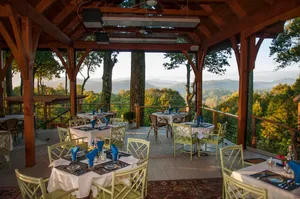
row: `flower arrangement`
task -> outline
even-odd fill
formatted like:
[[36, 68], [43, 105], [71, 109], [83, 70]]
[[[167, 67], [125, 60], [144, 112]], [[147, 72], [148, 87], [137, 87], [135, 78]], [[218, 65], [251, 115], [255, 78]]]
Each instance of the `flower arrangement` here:
[[277, 163], [281, 166], [285, 166], [286, 162], [286, 160], [287, 160], [285, 156], [279, 154], [275, 157], [279, 160], [279, 163]]

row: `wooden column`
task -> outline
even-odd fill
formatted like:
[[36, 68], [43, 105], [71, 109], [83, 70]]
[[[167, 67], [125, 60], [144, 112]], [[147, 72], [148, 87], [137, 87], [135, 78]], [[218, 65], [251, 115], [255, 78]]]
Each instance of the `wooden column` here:
[[24, 128], [25, 150], [25, 164], [27, 167], [31, 167], [35, 165], [35, 131], [34, 124], [33, 101], [33, 67], [35, 56], [35, 54], [39, 38], [41, 32], [41, 28], [37, 26], [34, 31], [31, 22], [29, 18], [22, 16], [21, 19], [22, 22], [20, 26], [19, 20], [15, 13], [17, 12], [12, 9], [10, 5], [5, 5], [6, 10], [9, 18], [10, 24], [12, 26], [13, 34], [9, 34], [7, 30], [0, 20], [0, 32], [2, 36], [6, 42], [12, 53], [20, 70], [23, 79], [24, 91], [23, 95], [24, 111]]
[[198, 116], [202, 115], [202, 108], [203, 90], [203, 70], [205, 61], [205, 57], [207, 52], [207, 49], [201, 49], [203, 50], [199, 50], [198, 54], [197, 59], [198, 78], [196, 78], [197, 83], [196, 84], [197, 92], [196, 90], [197, 97], [196, 95], [197, 107], [196, 111]]
[[0, 116], [4, 116], [5, 114], [4, 97], [4, 80], [3, 82], [5, 74], [3, 72], [4, 65], [4, 61], [3, 52], [1, 48], [0, 50]]

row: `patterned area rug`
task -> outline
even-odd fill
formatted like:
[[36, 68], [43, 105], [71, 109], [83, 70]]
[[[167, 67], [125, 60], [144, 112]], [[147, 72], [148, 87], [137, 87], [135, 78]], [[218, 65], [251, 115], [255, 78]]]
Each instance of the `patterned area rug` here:
[[222, 178], [212, 178], [210, 179], [203, 179], [181, 180], [155, 181], [148, 181], [148, 194], [146, 199], [222, 199]]
[[13, 187], [0, 187], [0, 198], [3, 199], [15, 199], [20, 193], [20, 192], [19, 188]]

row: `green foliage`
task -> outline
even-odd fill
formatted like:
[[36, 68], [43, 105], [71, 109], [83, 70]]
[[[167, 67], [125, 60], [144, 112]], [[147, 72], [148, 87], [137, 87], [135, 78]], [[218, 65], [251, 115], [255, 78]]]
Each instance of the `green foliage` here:
[[135, 117], [135, 112], [128, 112], [124, 113], [124, 116], [123, 116], [125, 120], [129, 122], [130, 123], [132, 123], [134, 121]]
[[280, 64], [276, 67], [277, 69], [284, 68], [287, 66], [294, 64], [298, 64], [300, 60], [300, 17], [299, 17], [289, 21], [285, 27], [284, 32], [280, 33], [272, 42], [271, 46], [270, 47], [270, 56], [277, 55], [274, 59], [275, 63], [276, 62]]

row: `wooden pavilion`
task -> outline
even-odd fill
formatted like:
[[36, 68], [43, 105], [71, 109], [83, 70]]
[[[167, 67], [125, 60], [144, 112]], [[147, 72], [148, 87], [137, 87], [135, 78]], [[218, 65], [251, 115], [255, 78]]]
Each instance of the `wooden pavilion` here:
[[[33, 121], [33, 65], [36, 49], [51, 50], [57, 54], [66, 69], [70, 82], [71, 115], [76, 115], [76, 76], [83, 61], [90, 51], [97, 50], [113, 50], [124, 51], [139, 50], [151, 52], [181, 52], [186, 56], [194, 71], [197, 83], [197, 115], [201, 114], [202, 92], [202, 75], [204, 60], [207, 53], [229, 47], [233, 48], [236, 56], [240, 78], [238, 122], [238, 144], [245, 144], [248, 109], [249, 74], [254, 70], [256, 56], [263, 39], [272, 37], [282, 30], [283, 24], [286, 20], [300, 16], [300, 0], [172, 0], [144, 1], [136, 0], [137, 5], [132, 8], [125, 8], [119, 5], [125, 0], [0, 0], [0, 45], [2, 50], [9, 49], [13, 54], [3, 63], [3, 53], [1, 53], [1, 68], [0, 77], [2, 82], [9, 62], [14, 58], [18, 65], [24, 81], [24, 93], [23, 97], [25, 122], [24, 132], [25, 136], [26, 166], [33, 166], [35, 162], [34, 128]], [[101, 33], [100, 40], [86, 40], [86, 36], [92, 36], [96, 31]], [[2, 87], [0, 87], [0, 108], [3, 107], [4, 96]], [[76, 63], [75, 56], [79, 50], [84, 52], [78, 63]], [[195, 64], [189, 56], [188, 52], [195, 52], [197, 56]], [[90, 17], [95, 15], [97, 20], [87, 18], [84, 14], [90, 12]], [[61, 51], [67, 51], [67, 61], [63, 57]], [[176, 43], [177, 38], [181, 38], [184, 42]], [[122, 24], [128, 21], [132, 24]], [[147, 4], [147, 9], [142, 7]]]

